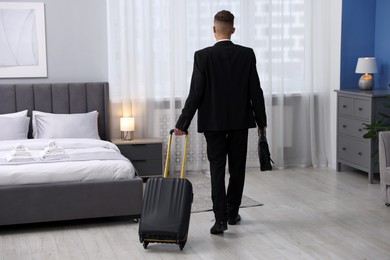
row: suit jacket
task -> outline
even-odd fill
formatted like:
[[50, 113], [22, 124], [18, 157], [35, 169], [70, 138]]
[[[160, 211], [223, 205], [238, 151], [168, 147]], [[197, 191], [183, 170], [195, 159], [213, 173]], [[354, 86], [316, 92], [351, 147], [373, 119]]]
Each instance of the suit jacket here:
[[191, 82], [190, 91], [181, 114], [176, 124], [176, 128], [183, 130], [187, 130], [195, 113], [198, 109], [198, 132], [241, 130], [256, 127], [256, 122], [259, 128], [267, 125], [263, 93], [261, 88], [256, 66], [256, 60], [255, 55], [252, 49], [235, 44], [230, 41], [221, 41], [210, 47], [195, 52], [193, 72]]

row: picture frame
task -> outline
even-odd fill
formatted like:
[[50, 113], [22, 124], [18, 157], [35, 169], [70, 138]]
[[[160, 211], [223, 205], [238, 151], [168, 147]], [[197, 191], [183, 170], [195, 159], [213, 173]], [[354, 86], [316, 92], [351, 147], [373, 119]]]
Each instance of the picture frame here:
[[47, 77], [46, 42], [45, 23], [44, 3], [31, 2], [0, 2], [0, 78]]

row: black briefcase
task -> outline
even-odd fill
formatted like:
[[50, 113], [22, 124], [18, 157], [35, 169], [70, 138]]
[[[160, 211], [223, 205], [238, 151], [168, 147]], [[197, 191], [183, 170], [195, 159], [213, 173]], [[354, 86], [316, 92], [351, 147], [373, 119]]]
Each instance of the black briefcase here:
[[272, 159], [271, 160], [271, 155], [270, 153], [268, 144], [265, 131], [258, 131], [259, 136], [258, 143], [258, 156], [259, 154], [260, 167], [261, 171], [268, 171], [272, 170], [272, 166], [271, 162], [274, 163]]
[[168, 144], [168, 149], [163, 178], [149, 178], [146, 184], [143, 204], [139, 226], [139, 238], [145, 249], [146, 249], [149, 243], [175, 243], [179, 245], [180, 250], [182, 251], [187, 241], [193, 197], [193, 190], [191, 182], [184, 178], [184, 169], [188, 137], [188, 133], [186, 133], [180, 178], [169, 178], [168, 173], [170, 154], [170, 150], [172, 139], [173, 130], [171, 129]]

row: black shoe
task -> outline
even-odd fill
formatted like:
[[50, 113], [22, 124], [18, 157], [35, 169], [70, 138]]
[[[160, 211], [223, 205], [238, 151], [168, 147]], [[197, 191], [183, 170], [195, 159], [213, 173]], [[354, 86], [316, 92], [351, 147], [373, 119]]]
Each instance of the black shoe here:
[[210, 229], [210, 233], [213, 234], [222, 234], [226, 229], [227, 231], [227, 223], [225, 222], [216, 221], [212, 228]]
[[229, 218], [228, 223], [230, 225], [236, 225], [239, 221], [240, 223], [241, 218], [239, 214], [238, 214], [234, 217]]

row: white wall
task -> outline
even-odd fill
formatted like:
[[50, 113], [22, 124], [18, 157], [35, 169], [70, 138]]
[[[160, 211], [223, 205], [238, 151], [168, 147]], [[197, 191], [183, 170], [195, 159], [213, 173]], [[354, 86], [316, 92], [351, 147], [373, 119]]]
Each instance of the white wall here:
[[107, 33], [106, 10], [106, 0], [27, 0], [0, 0], [0, 2], [43, 2], [45, 6], [46, 36], [47, 60], [48, 74], [48, 78], [28, 78], [6, 79], [0, 79], [0, 84], [31, 83], [46, 83], [98, 81], [108, 81], [107, 50]]

